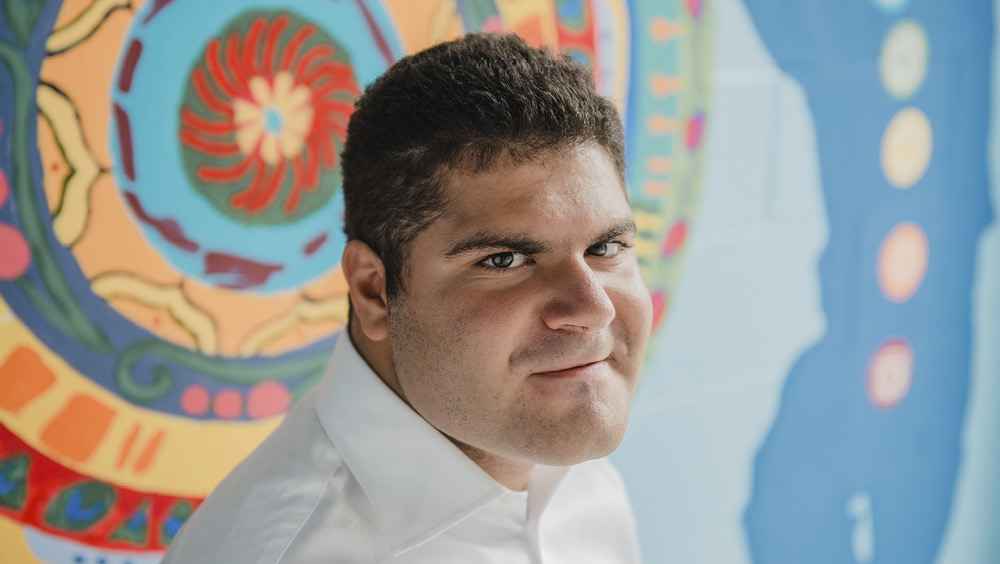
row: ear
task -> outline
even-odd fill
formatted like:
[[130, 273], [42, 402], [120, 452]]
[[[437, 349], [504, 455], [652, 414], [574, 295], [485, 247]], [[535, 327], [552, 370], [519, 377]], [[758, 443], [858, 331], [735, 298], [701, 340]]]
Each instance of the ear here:
[[351, 240], [346, 243], [342, 256], [341, 265], [349, 287], [351, 303], [361, 329], [365, 336], [374, 342], [386, 339], [388, 335], [387, 312], [387, 302], [384, 265], [376, 253], [364, 242], [357, 240]]

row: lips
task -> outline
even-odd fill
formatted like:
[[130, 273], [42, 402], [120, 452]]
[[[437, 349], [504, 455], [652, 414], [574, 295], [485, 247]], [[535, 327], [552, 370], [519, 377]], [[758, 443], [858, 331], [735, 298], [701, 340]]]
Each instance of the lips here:
[[595, 373], [606, 365], [607, 357], [596, 360], [583, 362], [551, 370], [542, 371], [534, 373], [535, 376], [548, 377], [573, 377], [584, 376], [588, 374]]

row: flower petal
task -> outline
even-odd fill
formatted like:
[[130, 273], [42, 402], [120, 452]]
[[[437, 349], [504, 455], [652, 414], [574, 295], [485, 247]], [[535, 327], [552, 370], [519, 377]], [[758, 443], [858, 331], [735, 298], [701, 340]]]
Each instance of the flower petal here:
[[262, 121], [262, 112], [260, 107], [253, 103], [241, 98], [237, 98], [233, 102], [234, 118], [234, 122], [238, 127], [252, 122], [258, 122]]
[[259, 107], [263, 107], [269, 105], [272, 99], [272, 90], [266, 79], [258, 75], [251, 78], [249, 82], [249, 86], [252, 97]]
[[238, 128], [236, 132], [236, 141], [238, 146], [242, 153], [247, 154], [251, 153], [255, 148], [260, 139], [264, 133], [262, 125], [259, 120], [247, 124]]
[[286, 98], [291, 91], [294, 85], [294, 80], [292, 74], [288, 72], [280, 72], [274, 77], [273, 90], [273, 99], [275, 103], [279, 103]]
[[300, 109], [304, 106], [309, 103], [310, 97], [310, 90], [301, 84], [292, 90], [290, 94], [279, 102], [282, 110], [289, 111], [295, 111]]
[[309, 133], [312, 126], [313, 118], [313, 109], [308, 107], [286, 115], [284, 126], [284, 130], [290, 133], [300, 136], [304, 136]]
[[278, 140], [276, 136], [272, 135], [266, 135], [261, 145], [260, 152], [261, 157], [269, 166], [277, 163], [280, 157], [278, 146]]
[[293, 158], [300, 153], [304, 145], [304, 140], [302, 136], [289, 132], [287, 132], [279, 138], [281, 152], [284, 158], [289, 159]]

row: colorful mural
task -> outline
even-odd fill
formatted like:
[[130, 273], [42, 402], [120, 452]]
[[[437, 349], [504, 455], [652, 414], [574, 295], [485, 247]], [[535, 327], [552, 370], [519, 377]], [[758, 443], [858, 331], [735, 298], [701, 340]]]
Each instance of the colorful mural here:
[[618, 104], [626, 120], [630, 190], [640, 232], [636, 246], [656, 308], [656, 327], [661, 327], [680, 274], [702, 179], [706, 106], [710, 97], [711, 12], [701, 1], [548, 0], [341, 0], [337, 1], [51, 0], [2, 0], [0, 16], [0, 541], [3, 562], [86, 563], [155, 562], [186, 518], [219, 480], [276, 425], [282, 413], [317, 380], [346, 316], [346, 289], [337, 265], [342, 246], [339, 157], [354, 99], [362, 88], [402, 55], [471, 30], [512, 30], [534, 43], [554, 46], [590, 66], [600, 89]]

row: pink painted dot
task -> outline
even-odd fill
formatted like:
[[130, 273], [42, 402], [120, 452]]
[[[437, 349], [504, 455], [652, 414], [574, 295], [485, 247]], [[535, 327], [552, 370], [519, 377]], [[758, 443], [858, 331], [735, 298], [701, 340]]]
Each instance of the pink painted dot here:
[[683, 245], [686, 240], [688, 230], [686, 221], [680, 219], [672, 226], [667, 236], [662, 252], [664, 258], [671, 256]]
[[31, 262], [31, 251], [28, 243], [21, 231], [12, 225], [5, 223], [0, 223], [0, 280], [8, 281], [17, 279], [26, 272]]
[[292, 402], [291, 394], [286, 386], [274, 381], [265, 381], [257, 384], [250, 389], [247, 395], [247, 412], [250, 418], [257, 419], [281, 414], [287, 411]]
[[873, 355], [869, 363], [866, 386], [870, 401], [877, 407], [885, 410], [893, 408], [903, 400], [908, 393], [912, 383], [914, 371], [914, 356], [912, 348], [906, 340], [897, 337], [889, 340], [882, 344]]
[[486, 18], [483, 22], [481, 29], [482, 32], [487, 33], [502, 33], [504, 30], [503, 21], [499, 15], [493, 15]]
[[9, 184], [8, 179], [6, 175], [3, 170], [0, 170], [0, 206], [4, 205], [9, 194]]
[[668, 303], [667, 295], [662, 291], [656, 291], [651, 295], [653, 315], [652, 327], [654, 331], [660, 324], [666, 311]]
[[685, 0], [685, 4], [689, 13], [693, 19], [699, 19], [702, 13], [703, 9], [703, 0]]
[[213, 408], [216, 416], [222, 419], [234, 419], [241, 416], [243, 405], [243, 398], [239, 390], [233, 389], [225, 389], [218, 392], [215, 396], [213, 402]]
[[196, 384], [187, 387], [181, 394], [180, 403], [182, 410], [191, 415], [196, 416], [203, 416], [208, 412], [210, 403], [210, 395], [207, 389], [203, 386]]
[[702, 141], [704, 130], [704, 123], [705, 121], [703, 113], [697, 112], [688, 119], [686, 129], [686, 146], [689, 151], [693, 151], [699, 147]]

